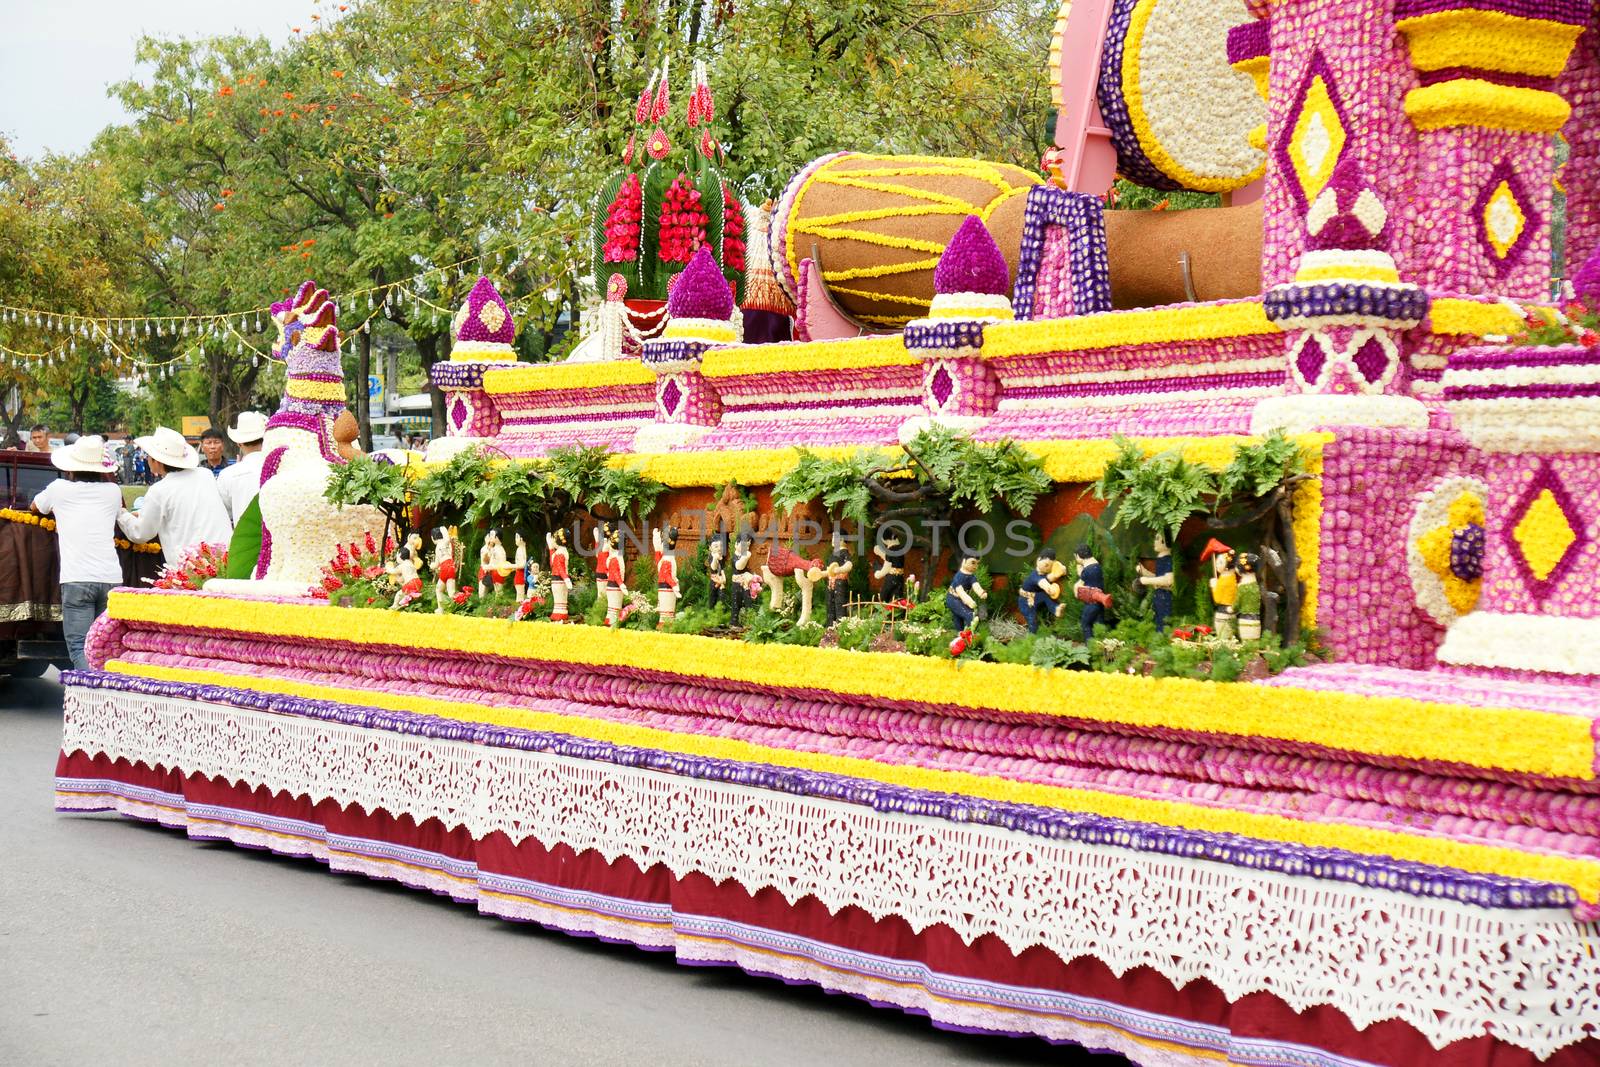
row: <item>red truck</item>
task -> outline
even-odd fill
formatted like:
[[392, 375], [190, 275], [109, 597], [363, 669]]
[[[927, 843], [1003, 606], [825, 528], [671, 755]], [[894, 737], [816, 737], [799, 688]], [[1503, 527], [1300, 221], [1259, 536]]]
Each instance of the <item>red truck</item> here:
[[[52, 663], [64, 669], [71, 667], [63, 635], [59, 585], [58, 544], [51, 522], [31, 513], [28, 506], [35, 494], [59, 474], [46, 454], [0, 449], [0, 676], [37, 677]], [[158, 575], [164, 562], [157, 545], [135, 547], [119, 539], [118, 554], [122, 564], [124, 584], [141, 586]]]

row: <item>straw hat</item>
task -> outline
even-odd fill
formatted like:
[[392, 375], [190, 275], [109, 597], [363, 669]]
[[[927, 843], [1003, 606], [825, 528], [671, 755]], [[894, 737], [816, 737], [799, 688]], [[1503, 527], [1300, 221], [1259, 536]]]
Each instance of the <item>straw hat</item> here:
[[51, 462], [57, 469], [70, 472], [108, 473], [114, 469], [114, 464], [107, 459], [105, 452], [105, 441], [99, 436], [81, 436], [74, 443], [51, 452]]
[[266, 415], [251, 410], [237, 414], [235, 425], [227, 430], [227, 435], [235, 444], [246, 444], [261, 441], [265, 434], [268, 420]]
[[135, 438], [135, 442], [152, 459], [169, 468], [178, 469], [192, 469], [199, 464], [199, 453], [180, 433], [161, 425], [150, 435]]

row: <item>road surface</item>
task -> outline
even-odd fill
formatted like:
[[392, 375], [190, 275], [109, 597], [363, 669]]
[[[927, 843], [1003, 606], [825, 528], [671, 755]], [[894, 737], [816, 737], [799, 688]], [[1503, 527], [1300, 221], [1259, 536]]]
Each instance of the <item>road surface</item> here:
[[1124, 1061], [1034, 1042], [943, 1033], [917, 1018], [727, 969], [684, 968], [665, 956], [481, 917], [468, 905], [353, 875], [332, 875], [316, 863], [187, 839], [182, 833], [110, 816], [64, 816], [53, 813], [51, 779], [59, 741], [60, 689], [53, 670], [46, 680], [0, 680], [0, 1063], [16, 1067], [79, 1063], [592, 1065], [917, 1064], [1076, 1064], [1123, 1067]]

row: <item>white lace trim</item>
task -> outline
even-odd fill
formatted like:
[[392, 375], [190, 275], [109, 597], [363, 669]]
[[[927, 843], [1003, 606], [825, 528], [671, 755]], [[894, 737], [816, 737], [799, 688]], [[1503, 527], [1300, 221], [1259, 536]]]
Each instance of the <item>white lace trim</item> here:
[[1066, 960], [1094, 956], [1119, 975], [1148, 965], [1179, 987], [1199, 977], [1214, 983], [1231, 1002], [1256, 991], [1271, 993], [1296, 1010], [1331, 1005], [1361, 1028], [1386, 1019], [1403, 1019], [1436, 1046], [1486, 1033], [1543, 1057], [1600, 1029], [1600, 955], [1591, 950], [1600, 931], [1560, 910], [1498, 910], [1211, 863], [1048, 839], [921, 816], [886, 814], [856, 805], [547, 754], [476, 745], [152, 695], [70, 687], [66, 690], [63, 749], [211, 776], [253, 786], [466, 828], [478, 840], [497, 830], [511, 838], [598, 852], [609, 863], [624, 855], [644, 870], [660, 863], [678, 877], [697, 871], [719, 884], [731, 879], [752, 893], [772, 887], [792, 903], [812, 895], [832, 913], [856, 905], [876, 919], [897, 914], [917, 932], [943, 922], [967, 943], [993, 933], [1015, 953], [1039, 944]]

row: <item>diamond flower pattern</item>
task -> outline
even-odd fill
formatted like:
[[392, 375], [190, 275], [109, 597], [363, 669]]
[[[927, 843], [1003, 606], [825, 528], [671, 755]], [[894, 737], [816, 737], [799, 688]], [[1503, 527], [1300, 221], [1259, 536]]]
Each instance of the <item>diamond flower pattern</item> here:
[[1498, 274], [1504, 275], [1519, 263], [1532, 242], [1532, 235], [1538, 228], [1539, 216], [1532, 208], [1519, 177], [1506, 160], [1501, 160], [1494, 168], [1474, 206], [1474, 215], [1480, 225], [1481, 247]]
[[1293, 173], [1296, 180], [1289, 186], [1296, 193], [1301, 209], [1305, 211], [1327, 184], [1343, 154], [1349, 138], [1332, 75], [1321, 55], [1317, 53], [1310, 64], [1279, 145], [1279, 165]]
[[1583, 526], [1570, 495], [1547, 461], [1529, 482], [1527, 490], [1511, 512], [1514, 521], [1506, 535], [1510, 541], [1511, 554], [1536, 600], [1542, 602], [1551, 592], [1577, 557], [1584, 541]]

